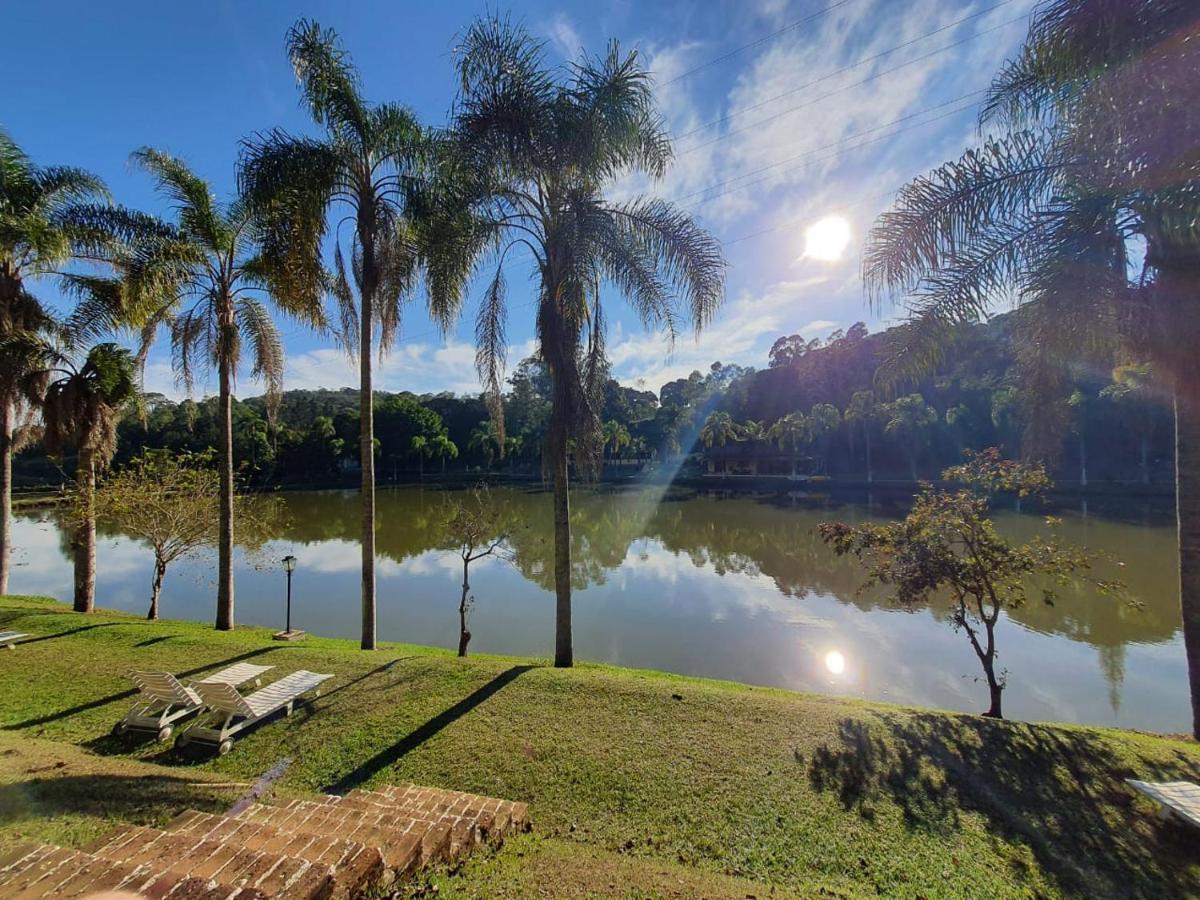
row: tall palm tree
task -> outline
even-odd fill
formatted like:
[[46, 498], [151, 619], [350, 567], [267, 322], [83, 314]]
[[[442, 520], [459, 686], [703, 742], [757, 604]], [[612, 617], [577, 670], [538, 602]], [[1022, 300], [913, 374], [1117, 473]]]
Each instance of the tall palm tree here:
[[723, 447], [730, 441], [736, 441], [740, 439], [740, 430], [728, 413], [721, 411], [717, 411], [709, 414], [704, 423], [698, 435], [700, 440], [706, 448], [711, 448], [715, 445]]
[[619, 177], [636, 172], [656, 178], [664, 174], [672, 156], [671, 142], [654, 102], [649, 76], [634, 53], [624, 54], [614, 42], [602, 58], [583, 57], [564, 69], [548, 65], [541, 45], [522, 28], [498, 17], [474, 21], [459, 42], [458, 68], [461, 84], [453, 119], [452, 142], [441, 166], [457, 189], [444, 191], [447, 207], [462, 214], [438, 221], [437, 233], [457, 237], [433, 244], [431, 290], [447, 303], [458, 297], [467, 274], [487, 262], [489, 278], [477, 320], [478, 369], [497, 420], [506, 349], [506, 264], [527, 251], [536, 281], [536, 337], [551, 380], [552, 408], [542, 461], [554, 487], [556, 624], [555, 665], [572, 665], [569, 455], [584, 474], [596, 471], [602, 449], [598, 411], [604, 367], [604, 316], [601, 283], [611, 284], [629, 300], [645, 326], [675, 334], [680, 322], [678, 299], [683, 298], [689, 324], [699, 330], [711, 319], [724, 296], [724, 262], [719, 244], [685, 213], [662, 200], [646, 198], [617, 202], [605, 196]]
[[771, 440], [776, 441], [781, 451], [790, 449], [792, 457], [792, 475], [796, 475], [796, 464], [799, 448], [807, 445], [811, 442], [813, 424], [807, 416], [800, 412], [792, 412], [778, 419], [767, 431], [767, 437]]
[[44, 340], [57, 330], [55, 319], [33, 292], [33, 284], [43, 277], [60, 277], [69, 289], [74, 275], [66, 271], [75, 261], [103, 261], [103, 254], [121, 241], [120, 212], [108, 205], [109, 195], [102, 181], [88, 172], [69, 167], [35, 165], [8, 135], [0, 130], [0, 594], [7, 593], [11, 551], [11, 513], [12, 457], [28, 430], [23, 427], [40, 402], [44, 383], [35, 376], [45, 368]]
[[74, 570], [74, 611], [92, 612], [95, 600], [96, 554], [95, 488], [97, 474], [108, 467], [117, 448], [117, 427], [123, 410], [138, 394], [134, 362], [129, 351], [110, 342], [90, 348], [82, 365], [76, 367], [62, 357], [55, 371], [62, 376], [48, 384], [42, 406], [43, 440], [49, 453], [60, 453], [69, 445], [77, 451], [75, 477], [79, 494], [79, 520], [72, 539]]
[[[266, 255], [283, 274], [281, 283], [288, 295], [315, 305], [329, 287], [339, 309], [341, 338], [348, 352], [357, 357], [360, 371], [360, 445], [362, 537], [362, 649], [376, 649], [375, 540], [375, 473], [372, 354], [377, 336], [380, 353], [392, 345], [398, 335], [401, 303], [414, 286], [418, 261], [408, 214], [411, 182], [420, 169], [429, 141], [413, 114], [403, 106], [388, 103], [373, 105], [364, 100], [359, 76], [335, 33], [310, 20], [299, 20], [288, 32], [286, 46], [304, 102], [323, 135], [319, 138], [297, 136], [278, 129], [244, 140], [239, 179], [242, 191], [267, 222]], [[322, 264], [322, 249], [331, 214], [339, 216], [331, 276]], [[458, 309], [456, 300], [430, 311], [445, 327]], [[348, 265], [340, 237], [341, 224], [351, 224]]]
[[627, 427], [621, 422], [617, 420], [607, 420], [603, 426], [603, 434], [604, 444], [614, 458], [619, 454], [621, 449], [629, 446], [632, 439]]
[[[981, 130], [995, 134], [980, 147], [908, 184], [873, 229], [864, 258], [864, 278], [872, 300], [908, 295], [912, 318], [892, 358], [911, 370], [936, 359], [957, 325], [985, 314], [997, 298], [1014, 296], [1024, 307], [1023, 355], [1031, 383], [1043, 398], [1063, 395], [1068, 365], [1117, 332], [1135, 357], [1150, 360], [1174, 394], [1176, 415], [1176, 471], [1181, 607], [1196, 737], [1200, 737], [1200, 381], [1193, 360], [1200, 333], [1200, 81], [1199, 6], [1190, 0], [1046, 0], [1035, 9], [1023, 49], [996, 76], [981, 113]], [[1127, 279], [1130, 241], [1144, 244], [1143, 271], [1135, 283]], [[1046, 427], [1034, 416], [1032, 438], [1040, 444]]]
[[141, 311], [144, 351], [160, 323], [169, 325], [174, 368], [190, 394], [199, 366], [210, 366], [218, 375], [218, 400], [220, 497], [218, 531], [218, 585], [215, 628], [228, 631], [236, 625], [233, 562], [234, 481], [232, 408], [234, 383], [245, 345], [249, 345], [252, 374], [265, 380], [269, 402], [280, 395], [284, 361], [281, 340], [263, 299], [269, 295], [280, 308], [316, 328], [323, 324], [320, 302], [286, 291], [284, 278], [261, 253], [262, 232], [248, 205], [239, 199], [223, 204], [217, 201], [207, 183], [191, 171], [183, 161], [156, 149], [144, 148], [133, 153], [133, 162], [153, 177], [159, 192], [173, 204], [175, 222], [164, 222], [153, 240], [143, 240], [125, 262], [119, 286], [121, 308], [106, 316], [103, 309], [111, 293], [101, 292], [84, 300], [72, 318], [81, 322], [74, 330], [83, 333], [119, 324], [129, 306]]
[[872, 450], [871, 435], [880, 413], [879, 406], [873, 392], [869, 390], [855, 392], [851, 397], [844, 414], [844, 420], [852, 426], [856, 423], [862, 430], [864, 441], [864, 447], [866, 471], [866, 480], [868, 484], [873, 482]]

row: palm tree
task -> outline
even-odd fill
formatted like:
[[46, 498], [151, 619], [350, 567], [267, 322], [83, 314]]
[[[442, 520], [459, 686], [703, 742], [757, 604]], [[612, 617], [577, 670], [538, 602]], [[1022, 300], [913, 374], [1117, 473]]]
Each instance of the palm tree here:
[[97, 474], [108, 467], [117, 448], [117, 428], [123, 408], [138, 394], [134, 363], [129, 351], [108, 342], [92, 347], [81, 366], [76, 367], [60, 357], [61, 377], [48, 384], [42, 408], [44, 426], [43, 441], [51, 454], [61, 453], [66, 446], [73, 446], [77, 453], [75, 477], [78, 488], [78, 521], [72, 541], [74, 564], [74, 611], [92, 612], [95, 600], [96, 551], [95, 489]]
[[[220, 487], [216, 629], [229, 630], [236, 624], [233, 567], [234, 476], [232, 403], [234, 382], [245, 344], [249, 347], [253, 374], [265, 380], [269, 405], [280, 395], [284, 363], [282, 343], [263, 299], [268, 293], [278, 307], [317, 328], [324, 324], [320, 305], [307, 296], [286, 291], [286, 274], [273, 270], [262, 252], [262, 233], [248, 205], [239, 199], [223, 205], [216, 200], [207, 183], [192, 172], [183, 161], [159, 150], [144, 148], [133, 153], [133, 162], [153, 177], [160, 194], [172, 203], [176, 221], [165, 224], [156, 239], [144, 242], [128, 262], [122, 284], [124, 302], [148, 311], [142, 322], [144, 335], [151, 340], [158, 323], [169, 324], [174, 368], [190, 394], [198, 366], [211, 366], [218, 374], [219, 469]], [[105, 316], [92, 313], [86, 300], [77, 314], [103, 327]]]
[[459, 453], [457, 445], [449, 437], [446, 433], [438, 433], [433, 439], [431, 445], [432, 451], [432, 455], [438, 457], [441, 463], [442, 472], [445, 473], [446, 462], [447, 458], [452, 460], [457, 458]]
[[782, 417], [775, 422], [767, 432], [767, 437], [777, 442], [781, 451], [790, 449], [792, 457], [792, 475], [796, 475], [796, 463], [799, 447], [808, 445], [812, 439], [812, 423], [808, 417], [799, 412], [793, 412]]
[[419, 478], [423, 479], [423, 464], [425, 460], [432, 457], [434, 449], [430, 438], [423, 435], [415, 435], [411, 438], [410, 445], [410, 453], [417, 458], [419, 469]]
[[603, 430], [604, 446], [609, 449], [613, 457], [617, 456], [622, 448], [628, 447], [631, 442], [631, 436], [626, 425], [616, 420], [609, 420], [604, 423]]
[[1146, 363], [1121, 365], [1114, 368], [1112, 374], [1112, 382], [1101, 390], [1099, 396], [1125, 408], [1125, 415], [1138, 444], [1140, 477], [1143, 484], [1150, 484], [1149, 445], [1153, 432], [1154, 416], [1160, 395], [1151, 367]]
[[833, 435], [841, 425], [842, 417], [836, 406], [828, 403], [820, 403], [813, 406], [810, 411], [809, 419], [811, 423], [811, 438], [814, 445], [819, 445], [819, 449], [822, 471], [826, 473], [829, 453], [829, 446]]
[[914, 482], [918, 480], [917, 467], [917, 459], [926, 440], [928, 430], [938, 422], [937, 411], [927, 404], [921, 394], [913, 393], [899, 398], [883, 406], [882, 414], [885, 421], [884, 430], [887, 434], [896, 435], [901, 442], [909, 462], [911, 478]]
[[737, 440], [748, 442], [754, 444], [767, 440], [767, 430], [763, 422], [755, 420], [748, 420], [736, 426], [737, 436]]
[[[339, 309], [343, 344], [359, 363], [362, 550], [362, 649], [376, 649], [375, 520], [375, 474], [372, 355], [377, 336], [381, 353], [392, 345], [398, 335], [401, 303], [414, 286], [418, 261], [407, 211], [411, 182], [423, 159], [428, 138], [409, 109], [392, 103], [370, 105], [363, 97], [359, 75], [334, 32], [303, 18], [288, 31], [286, 45], [304, 103], [323, 134], [321, 138], [299, 137], [278, 129], [244, 140], [239, 179], [243, 193], [268, 223], [264, 254], [278, 265], [287, 294], [316, 305], [328, 284]], [[335, 241], [333, 274], [327, 277], [321, 258], [331, 211], [338, 216], [339, 236]], [[444, 306], [432, 306], [431, 313], [445, 327], [458, 307], [455, 296]], [[340, 224], [352, 224], [348, 265], [340, 238]]]
[[33, 283], [46, 276], [60, 276], [69, 290], [77, 277], [63, 272], [74, 261], [102, 261], [106, 252], [121, 241], [121, 212], [107, 205], [108, 192], [100, 178], [79, 169], [59, 166], [37, 167], [4, 131], [0, 131], [0, 594], [7, 593], [11, 552], [12, 457], [30, 431], [24, 427], [40, 403], [44, 381], [36, 376], [45, 366], [44, 340], [57, 329], [53, 316], [32, 291]]
[[718, 244], [691, 217], [663, 200], [640, 198], [618, 203], [605, 197], [618, 178], [635, 172], [657, 178], [666, 172], [672, 153], [669, 137], [655, 107], [649, 76], [634, 53], [623, 54], [614, 42], [602, 58], [584, 57], [563, 70], [548, 66], [541, 45], [524, 30], [496, 17], [473, 22], [458, 44], [461, 86], [445, 168], [458, 188], [438, 193], [449, 215], [439, 220], [438, 231], [458, 238], [437, 243], [431, 288], [447, 305], [458, 296], [465, 277], [486, 261], [493, 264], [477, 321], [478, 369], [497, 420], [505, 357], [506, 289], [504, 270], [513, 250], [528, 251], [538, 285], [535, 299], [538, 351], [550, 374], [552, 408], [542, 461], [554, 485], [556, 625], [555, 665], [572, 665], [568, 456], [585, 474], [595, 472], [602, 451], [598, 412], [604, 375], [604, 313], [600, 285], [608, 282], [628, 299], [647, 328], [664, 328], [673, 338], [680, 320], [677, 300], [682, 296], [690, 325], [698, 330], [711, 319], [723, 298], [725, 264]]
[[723, 447], [730, 441], [740, 440], [740, 430], [728, 413], [721, 411], [715, 411], [707, 417], [699, 433], [699, 438], [706, 448], [711, 448], [715, 445]]
[[872, 390], [854, 392], [844, 414], [845, 421], [850, 424], [857, 423], [863, 432], [866, 470], [866, 480], [869, 485], [873, 480], [871, 435], [876, 421], [879, 415], [879, 408]]
[[484, 456], [486, 467], [490, 471], [492, 460], [499, 451], [501, 444], [497, 427], [494, 420], [489, 419], [480, 422], [478, 426], [472, 430], [469, 436], [468, 449], [479, 452]]
[[[1200, 738], [1200, 383], [1193, 360], [1200, 339], [1200, 159], [1194, 152], [1200, 109], [1195, 72], [1200, 64], [1200, 44], [1188, 38], [1200, 23], [1200, 7], [1185, 0], [1049, 0], [1036, 7], [1022, 51], [995, 78], [981, 114], [981, 129], [997, 129], [996, 137], [906, 186], [872, 231], [864, 258], [864, 279], [872, 301], [906, 295], [913, 315], [893, 358], [911, 372], [936, 360], [958, 324], [978, 320], [1000, 296], [1024, 303], [1023, 362], [1041, 398], [1061, 396], [1069, 364], [1118, 332], [1133, 356], [1151, 362], [1174, 394], [1176, 418], [1176, 495], [1179, 536], [1181, 610], [1191, 692], [1194, 734]], [[1127, 279], [1130, 241], [1144, 244], [1142, 275], [1134, 285]], [[1048, 428], [1034, 415], [1027, 431], [1033, 451]]]

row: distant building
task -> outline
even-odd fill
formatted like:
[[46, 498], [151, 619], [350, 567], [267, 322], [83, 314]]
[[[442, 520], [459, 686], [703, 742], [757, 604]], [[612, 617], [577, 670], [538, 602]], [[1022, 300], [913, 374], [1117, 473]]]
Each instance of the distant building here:
[[715, 446], [704, 450], [705, 464], [704, 477], [725, 478], [783, 478], [791, 480], [807, 480], [810, 475], [813, 459], [807, 456], [797, 456], [779, 451], [773, 446], [743, 442], [732, 442], [722, 446]]

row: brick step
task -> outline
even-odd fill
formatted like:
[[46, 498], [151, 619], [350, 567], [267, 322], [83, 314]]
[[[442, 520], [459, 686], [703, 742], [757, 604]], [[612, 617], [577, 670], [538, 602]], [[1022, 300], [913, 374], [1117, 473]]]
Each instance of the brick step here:
[[284, 855], [246, 846], [242, 841], [227, 836], [214, 838], [137, 826], [121, 826], [95, 842], [88, 850], [94, 856], [129, 866], [158, 864], [177, 874], [180, 879], [194, 878], [232, 887], [254, 888], [266, 896], [291, 900], [322, 900], [334, 894], [335, 880], [333, 866], [290, 854]]
[[283, 833], [299, 833], [336, 838], [356, 842], [379, 851], [388, 870], [401, 876], [416, 868], [448, 858], [452, 833], [449, 825], [410, 820], [391, 826], [345, 818], [344, 811], [340, 813], [314, 802], [315, 809], [278, 807], [261, 804], [250, 806], [237, 816], [241, 820], [269, 826]]
[[337, 837], [298, 832], [285, 832], [262, 823], [189, 810], [174, 818], [163, 830], [204, 840], [226, 842], [252, 850], [305, 860], [312, 864], [330, 866], [333, 870], [333, 897], [347, 896], [362, 888], [376, 883], [385, 878], [388, 868], [379, 849], [357, 842]]
[[447, 860], [459, 860], [471, 852], [483, 839], [483, 833], [475, 819], [445, 814], [433, 814], [371, 803], [327, 799], [322, 801], [293, 800], [281, 803], [282, 808], [296, 810], [307, 811], [334, 821], [367, 823], [377, 827], [398, 829], [405, 832], [424, 826], [431, 829], [445, 826], [450, 828], [450, 845]]
[[104, 890], [124, 890], [147, 897], [177, 900], [268, 900], [268, 896], [253, 888], [220, 885], [198, 878], [180, 879], [177, 873], [162, 870], [156, 866], [131, 866], [95, 856], [87, 852], [48, 845], [25, 845], [0, 856], [0, 897], [36, 898], [41, 897], [67, 898], [82, 897]]
[[390, 802], [404, 805], [409, 808], [430, 810], [444, 807], [462, 816], [461, 810], [480, 810], [490, 813], [499, 819], [507, 818], [510, 830], [525, 831], [529, 829], [527, 804], [451, 790], [423, 787], [409, 784], [396, 786], [384, 785], [372, 791], [360, 790], [351, 791], [347, 796], [362, 796], [375, 802]]

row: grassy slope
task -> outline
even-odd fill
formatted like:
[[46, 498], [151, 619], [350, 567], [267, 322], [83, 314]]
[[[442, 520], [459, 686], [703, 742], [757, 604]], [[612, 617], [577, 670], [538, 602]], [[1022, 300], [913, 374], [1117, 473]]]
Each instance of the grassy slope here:
[[[114, 613], [81, 618], [57, 603], [0, 597], [0, 626], [47, 636], [0, 655], [0, 845], [23, 835], [79, 843], [114, 819], [156, 821], [189, 804], [219, 808], [231, 790], [187, 786], [201, 781], [251, 782], [285, 755], [293, 760], [280, 785], [283, 791], [343, 790], [363, 783], [410, 781], [528, 801], [536, 830], [498, 855], [474, 859], [455, 877], [433, 876], [442, 894], [521, 896], [547, 889], [566, 896], [615, 891], [633, 895], [765, 896], [770, 890], [922, 896], [1127, 895], [1200, 895], [1200, 854], [1194, 834], [1158, 823], [1121, 783], [1124, 777], [1200, 780], [1200, 749], [1193, 743], [1111, 730], [1018, 724], [591, 665], [561, 671], [522, 660], [478, 656], [463, 662], [439, 650], [398, 645], [367, 655], [345, 642], [312, 638], [299, 645], [275, 644], [261, 628], [223, 634], [190, 622], [149, 623]], [[171, 748], [108, 736], [131, 697], [123, 672], [134, 666], [192, 675], [242, 659], [276, 665], [278, 674], [300, 668], [337, 674], [327, 695], [288, 720], [268, 723], [243, 739], [227, 758], [189, 757]], [[37, 760], [59, 753], [61, 766]]]

